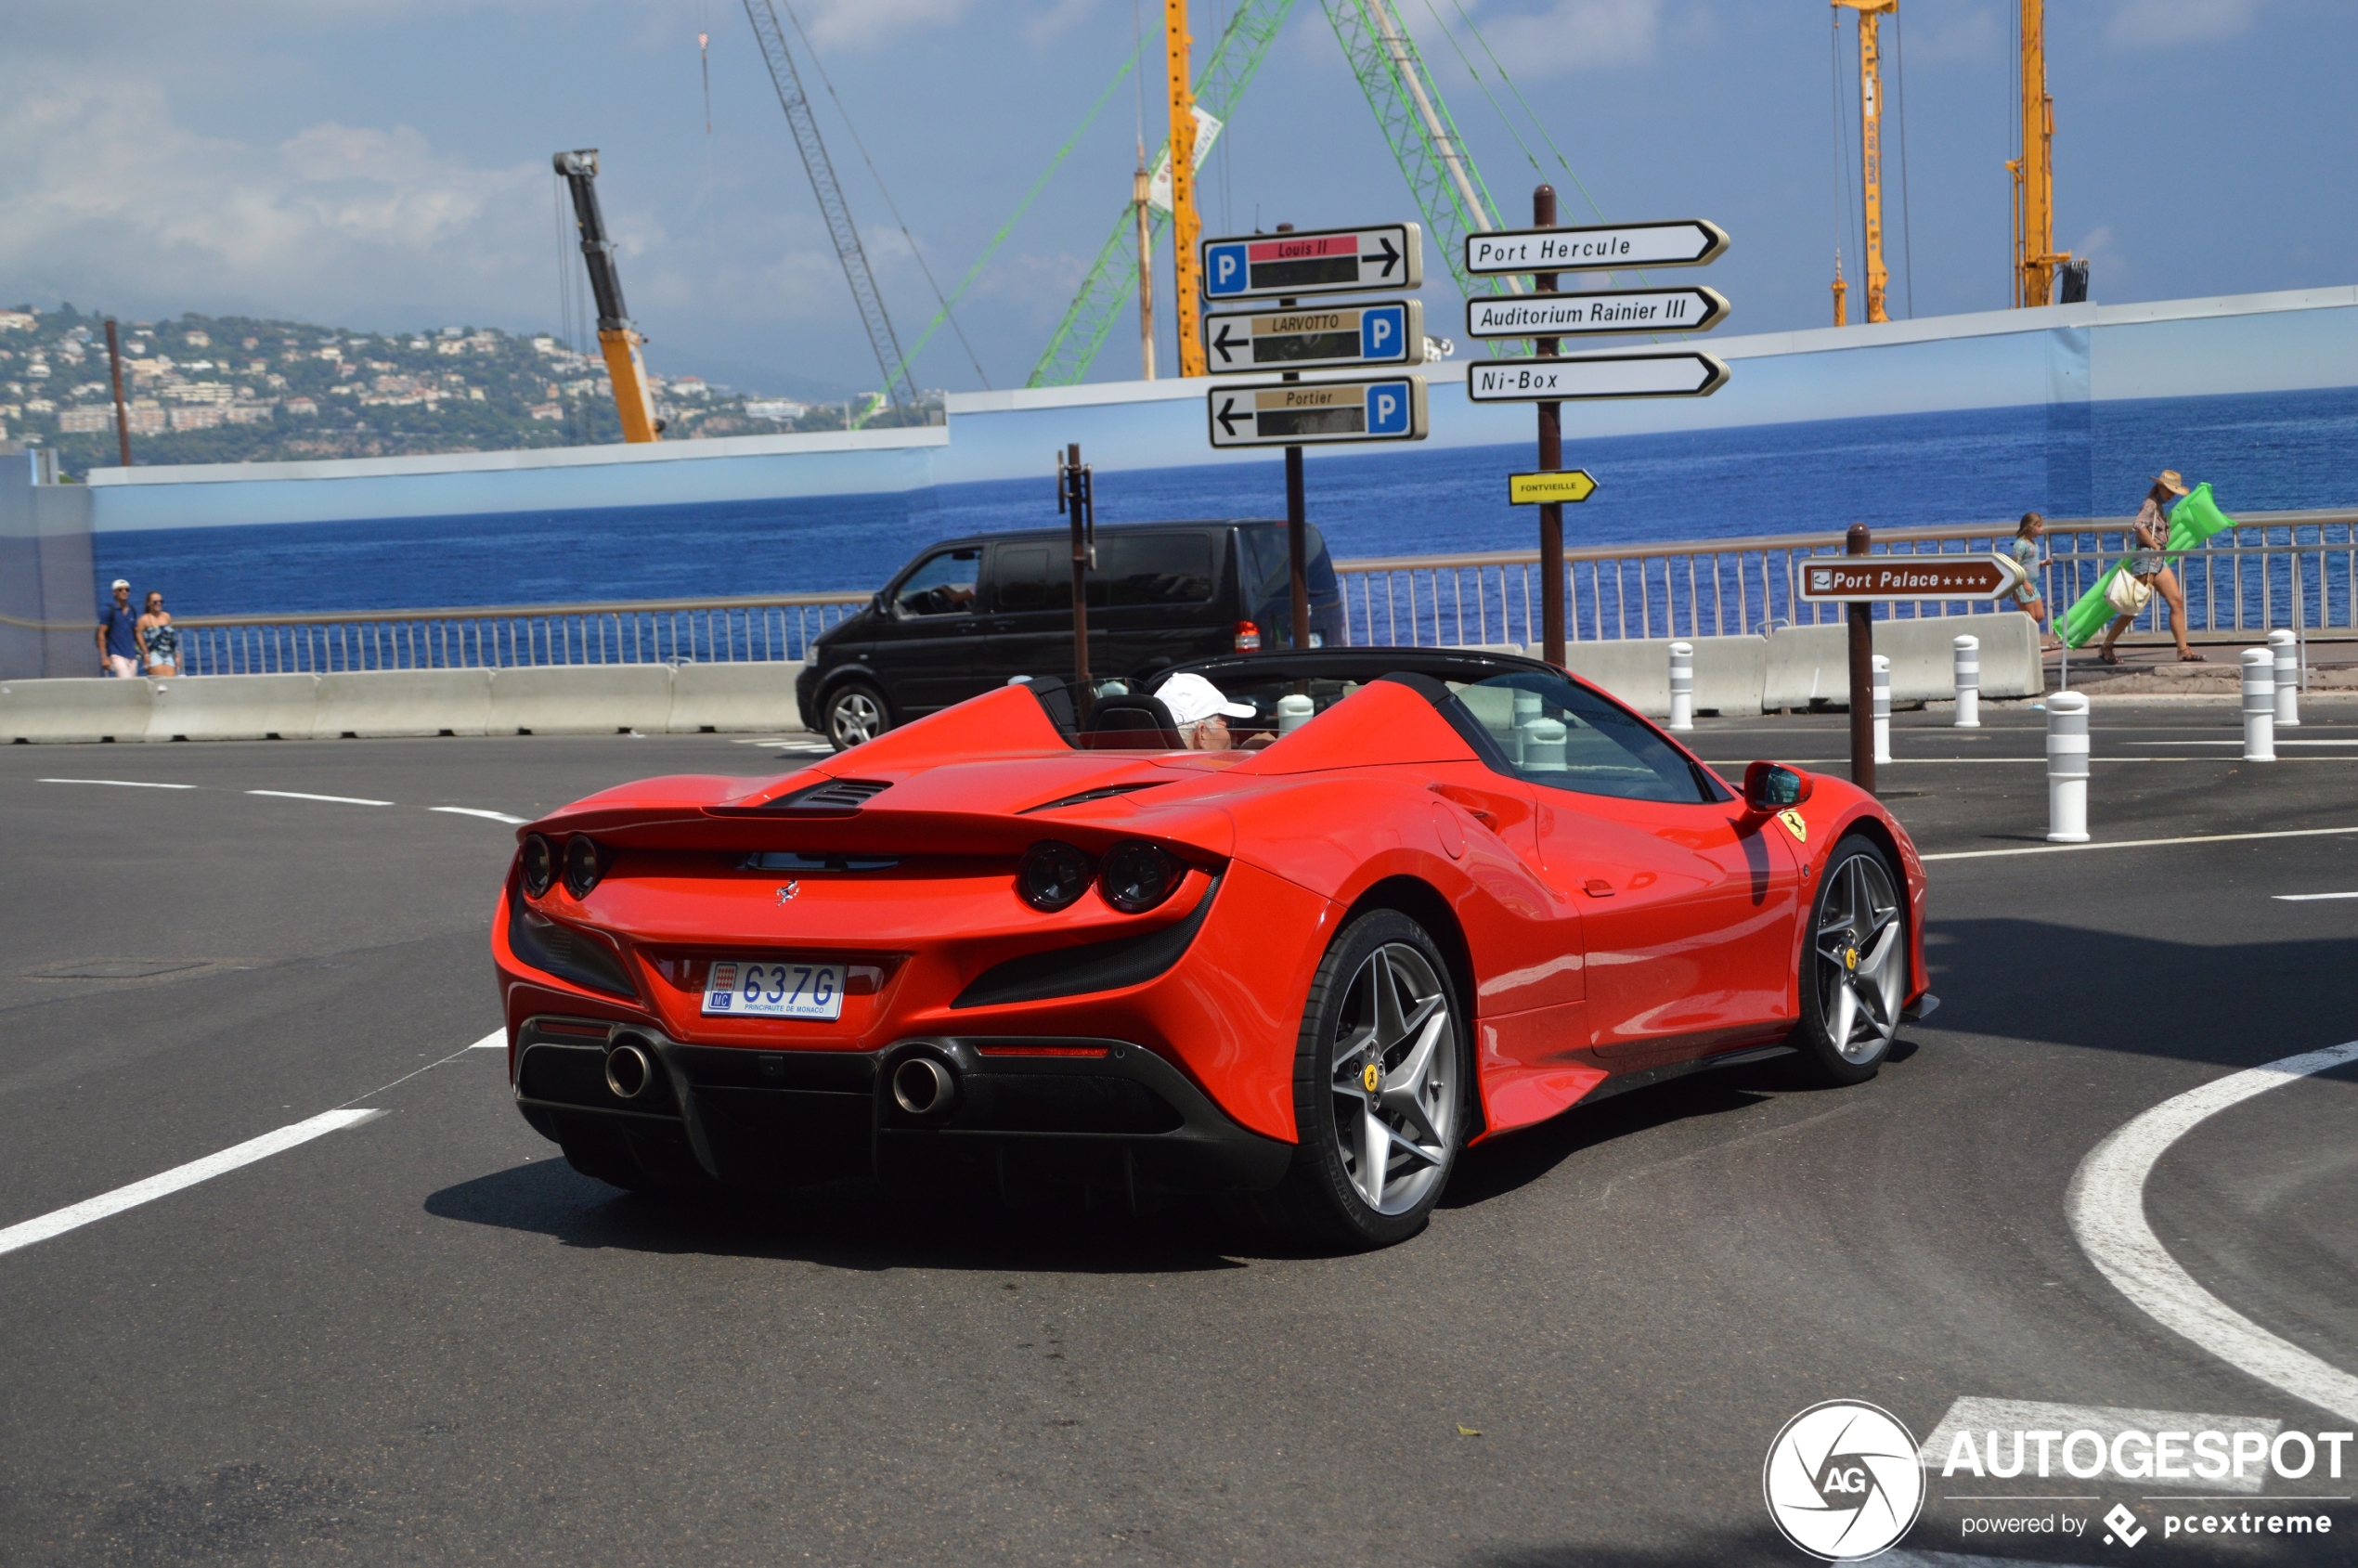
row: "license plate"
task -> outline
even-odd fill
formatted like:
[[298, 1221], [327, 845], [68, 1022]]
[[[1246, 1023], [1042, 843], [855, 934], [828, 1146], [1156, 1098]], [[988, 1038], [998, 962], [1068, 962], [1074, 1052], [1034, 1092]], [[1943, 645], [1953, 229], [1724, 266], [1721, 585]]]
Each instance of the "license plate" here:
[[705, 1016], [736, 1015], [823, 1020], [836, 1020], [841, 1013], [845, 966], [839, 964], [724, 960], [712, 963], [701, 1009]]

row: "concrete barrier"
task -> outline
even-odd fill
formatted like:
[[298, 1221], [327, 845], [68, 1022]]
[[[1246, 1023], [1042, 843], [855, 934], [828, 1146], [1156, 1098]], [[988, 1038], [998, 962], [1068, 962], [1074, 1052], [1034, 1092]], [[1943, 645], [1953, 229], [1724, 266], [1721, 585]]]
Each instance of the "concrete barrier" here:
[[[1954, 693], [1954, 637], [1967, 626], [1981, 641], [1980, 694], [1985, 698], [2032, 697], [2044, 690], [2036, 628], [2028, 615], [2001, 614], [1970, 617], [1934, 617], [1883, 620], [1873, 624], [1873, 651], [1892, 660], [1892, 700], [1899, 705], [1950, 698]], [[1807, 708], [1813, 702], [1845, 706], [1848, 699], [1847, 628], [1838, 624], [1781, 629], [1766, 641], [1768, 654], [1760, 705], [1766, 709]]]
[[661, 733], [668, 727], [672, 702], [672, 668], [659, 664], [502, 667], [492, 674], [486, 730], [491, 734], [610, 734], [630, 731]]
[[0, 741], [14, 743], [139, 741], [146, 737], [150, 711], [149, 680], [92, 677], [0, 680]]
[[488, 733], [492, 673], [486, 668], [350, 672], [319, 676], [313, 733], [321, 740], [351, 736], [366, 738], [447, 734], [475, 736]]
[[[1651, 717], [1667, 718], [1671, 710], [1668, 661], [1672, 639], [1577, 641], [1567, 646], [1567, 668]], [[1693, 648], [1693, 710], [1730, 718], [1761, 713], [1761, 694], [1769, 642], [1756, 635], [1682, 639]]]
[[214, 676], [144, 680], [150, 689], [150, 707], [144, 738], [152, 741], [310, 739], [315, 734], [319, 679], [310, 673]]
[[703, 731], [796, 733], [803, 732], [793, 688], [803, 665], [797, 661], [680, 665], [673, 669], [667, 729], [673, 732], [697, 732]]

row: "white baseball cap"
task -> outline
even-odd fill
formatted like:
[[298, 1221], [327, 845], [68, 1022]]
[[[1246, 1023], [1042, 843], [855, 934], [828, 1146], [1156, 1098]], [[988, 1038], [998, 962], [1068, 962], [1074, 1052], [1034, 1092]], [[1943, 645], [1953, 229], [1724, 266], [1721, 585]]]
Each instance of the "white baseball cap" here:
[[1185, 727], [1218, 715], [1242, 719], [1254, 717], [1257, 710], [1250, 705], [1230, 702], [1211, 681], [1198, 674], [1183, 673], [1172, 676], [1154, 693], [1170, 712], [1175, 724]]
[[127, 579], [117, 578], [110, 585], [111, 589], [127, 589], [131, 586]]

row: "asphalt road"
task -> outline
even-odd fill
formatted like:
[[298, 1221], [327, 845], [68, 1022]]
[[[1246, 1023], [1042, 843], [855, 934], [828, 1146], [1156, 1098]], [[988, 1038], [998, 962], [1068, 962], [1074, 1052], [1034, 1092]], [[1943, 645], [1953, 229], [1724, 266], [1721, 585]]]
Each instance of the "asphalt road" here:
[[[578, 1177], [509, 1105], [499, 1052], [465, 1049], [498, 1025], [485, 934], [512, 829], [444, 806], [524, 817], [611, 783], [664, 771], [777, 771], [779, 749], [706, 737], [53, 747], [0, 750], [0, 1228], [19, 1224], [341, 1106], [384, 1114], [0, 1258], [0, 1562], [200, 1562], [1643, 1564], [1798, 1562], [1763, 1510], [1762, 1458], [1787, 1419], [1828, 1397], [1872, 1400], [1924, 1438], [1960, 1397], [2276, 1419], [2302, 1432], [2350, 1427], [2156, 1324], [2092, 1266], [2065, 1216], [2074, 1170], [2123, 1122], [2230, 1071], [2358, 1038], [2358, 899], [2287, 901], [2281, 895], [2358, 891], [2358, 833], [1941, 860], [1932, 865], [1936, 1013], [1865, 1087], [1807, 1093], [1768, 1063], [1630, 1095], [1471, 1153], [1425, 1236], [1367, 1257], [1299, 1255], [1188, 1211], [1134, 1220], [889, 1202], [859, 1187], [686, 1212]], [[2358, 1372], [2358, 1073], [2346, 1067], [2253, 1096], [2170, 1145], [2147, 1187], [2153, 1229], [2204, 1289], [2326, 1364]], [[2097, 840], [2358, 827], [2358, 707], [2314, 706], [2274, 768], [2235, 761], [2232, 708], [2098, 709], [2091, 821]], [[2007, 707], [1977, 735], [1903, 714], [1884, 788], [1928, 854], [2037, 849], [2045, 821], [2038, 714]], [[1933, 1473], [1910, 1550], [2075, 1562], [2358, 1562], [2358, 1505], [2266, 1499], [2357, 1492], [2356, 1463], [2231, 1505], [2330, 1514], [2329, 1536], [2184, 1540], [1966, 1536], [1963, 1521], [2013, 1507], [1952, 1497], [2060, 1489]], [[1840, 758], [1843, 719], [1704, 721], [1698, 747], [1713, 760]], [[2013, 1512], [2160, 1511], [2155, 1489], [2105, 1481]]]

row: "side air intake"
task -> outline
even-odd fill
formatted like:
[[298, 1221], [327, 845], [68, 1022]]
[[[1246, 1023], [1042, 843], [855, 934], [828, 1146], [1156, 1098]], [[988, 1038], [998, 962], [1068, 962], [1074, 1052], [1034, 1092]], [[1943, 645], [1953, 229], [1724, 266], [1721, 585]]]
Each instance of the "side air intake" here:
[[831, 779], [782, 797], [769, 804], [768, 810], [811, 816], [839, 816], [856, 813], [867, 801], [892, 786], [889, 780]]

